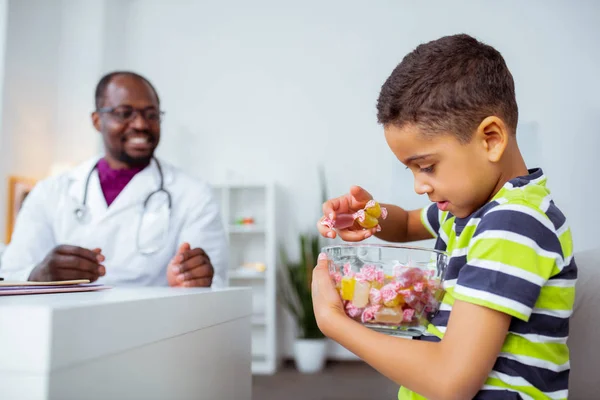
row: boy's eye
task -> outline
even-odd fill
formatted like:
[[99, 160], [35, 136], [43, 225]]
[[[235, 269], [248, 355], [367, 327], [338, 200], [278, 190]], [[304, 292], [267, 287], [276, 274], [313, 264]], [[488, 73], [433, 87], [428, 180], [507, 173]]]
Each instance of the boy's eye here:
[[422, 167], [420, 168], [420, 172], [427, 173], [432, 173], [434, 168], [434, 165], [431, 165], [427, 167]]

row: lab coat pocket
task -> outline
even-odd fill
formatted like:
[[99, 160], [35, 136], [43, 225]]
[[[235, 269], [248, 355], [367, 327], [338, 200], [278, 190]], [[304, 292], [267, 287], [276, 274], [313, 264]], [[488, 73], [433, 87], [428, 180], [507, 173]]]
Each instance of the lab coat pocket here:
[[143, 210], [139, 220], [139, 224], [137, 238], [137, 242], [138, 250], [143, 254], [151, 254], [157, 252], [167, 244], [169, 231], [170, 208], [167, 202], [157, 204], [156, 202], [150, 201]]

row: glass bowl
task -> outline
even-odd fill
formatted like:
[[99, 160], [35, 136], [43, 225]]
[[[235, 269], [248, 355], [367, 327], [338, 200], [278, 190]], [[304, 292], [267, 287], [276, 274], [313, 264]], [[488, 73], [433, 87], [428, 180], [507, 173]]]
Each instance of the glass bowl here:
[[325, 247], [321, 250], [327, 254], [330, 275], [340, 294], [347, 315], [371, 329], [395, 336], [421, 336], [426, 329], [428, 323], [437, 312], [444, 293], [442, 286], [447, 265], [448, 257], [446, 253], [437, 250], [400, 245], [356, 244], [344, 244]]

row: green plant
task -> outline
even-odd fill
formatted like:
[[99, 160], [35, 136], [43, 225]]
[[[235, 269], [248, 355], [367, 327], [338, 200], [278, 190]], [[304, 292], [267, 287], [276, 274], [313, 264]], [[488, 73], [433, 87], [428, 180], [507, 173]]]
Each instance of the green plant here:
[[318, 255], [320, 251], [319, 235], [309, 234], [301, 234], [299, 238], [300, 242], [300, 262], [294, 262], [290, 261], [284, 249], [280, 249], [282, 264], [282, 269], [279, 270], [279, 283], [278, 285], [279, 297], [285, 306], [294, 318], [298, 329], [298, 338], [309, 339], [323, 338], [324, 336], [318, 328], [314, 313], [311, 295], [312, 272], [317, 263]]

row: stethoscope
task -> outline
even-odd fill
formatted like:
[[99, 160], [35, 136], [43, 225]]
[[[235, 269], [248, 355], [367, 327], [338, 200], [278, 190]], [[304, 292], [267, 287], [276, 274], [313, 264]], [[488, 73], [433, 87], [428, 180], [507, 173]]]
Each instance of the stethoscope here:
[[[170, 192], [164, 188], [164, 177], [161, 165], [157, 159], [153, 157], [159, 172], [160, 182], [158, 189], [150, 193], [143, 202], [143, 210], [138, 227], [136, 241], [137, 248], [140, 253], [148, 255], [154, 253], [162, 248], [162, 246], [155, 246], [148, 249], [142, 249], [140, 245], [140, 233], [141, 227], [148, 204], [153, 196], [162, 192], [166, 195], [168, 210], [168, 219], [169, 221], [172, 208], [172, 200]], [[89, 172], [86, 178], [83, 195], [82, 202], [74, 211], [76, 219], [81, 223], [83, 223], [88, 212], [87, 199], [89, 183], [92, 175], [98, 167], [98, 161]], [[168, 233], [168, 227], [164, 231], [162, 243], [166, 243], [166, 236]]]

